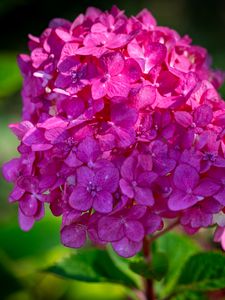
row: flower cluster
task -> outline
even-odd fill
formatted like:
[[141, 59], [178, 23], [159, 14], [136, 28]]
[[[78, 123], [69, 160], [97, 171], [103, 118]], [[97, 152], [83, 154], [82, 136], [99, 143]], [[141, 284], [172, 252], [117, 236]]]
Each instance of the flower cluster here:
[[[103, 12], [95, 8], [88, 8], [85, 14], [79, 15], [72, 23], [63, 19], [54, 19], [40, 37], [29, 35], [30, 55], [23, 54], [18, 57], [18, 63], [24, 78], [23, 92], [23, 120], [18, 124], [11, 124], [10, 128], [20, 141], [18, 149], [20, 156], [2, 166], [5, 179], [15, 184], [9, 202], [19, 202], [19, 225], [25, 231], [31, 229], [34, 222], [44, 217], [44, 204], [49, 205], [54, 216], [62, 216], [61, 241], [65, 246], [77, 248], [84, 246], [87, 238], [97, 244], [111, 243], [115, 251], [121, 256], [128, 257], [137, 253], [142, 247], [144, 237], [162, 229], [165, 219], [175, 219], [189, 235], [196, 232], [201, 228], [222, 222], [225, 203], [225, 105], [217, 91], [224, 79], [224, 74], [211, 69], [209, 56], [204, 48], [192, 45], [189, 36], [180, 37], [178, 33], [166, 27], [158, 26], [150, 12], [145, 10], [129, 18], [115, 6], [109, 11]], [[220, 225], [215, 239], [220, 240], [223, 233]]]

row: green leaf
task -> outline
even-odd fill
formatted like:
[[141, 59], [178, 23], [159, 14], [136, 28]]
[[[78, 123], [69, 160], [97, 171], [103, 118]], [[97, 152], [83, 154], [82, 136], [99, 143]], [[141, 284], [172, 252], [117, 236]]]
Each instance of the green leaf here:
[[175, 287], [180, 274], [182, 268], [185, 263], [190, 256], [200, 251], [199, 246], [190, 238], [184, 235], [178, 234], [174, 232], [169, 232], [162, 236], [153, 243], [157, 251], [165, 253], [168, 258], [169, 262], [169, 268], [167, 274], [163, 280], [163, 281], [156, 284], [156, 288], [159, 295], [159, 299], [163, 299], [172, 293]]
[[146, 260], [142, 257], [137, 258], [136, 260], [130, 263], [130, 266], [131, 270], [140, 275], [146, 278], [151, 279], [161, 280], [166, 274], [168, 270], [168, 261], [167, 256], [163, 253], [154, 253], [153, 257], [151, 262], [146, 262]]
[[16, 58], [16, 54], [12, 53], [0, 53], [0, 66], [1, 64], [0, 73], [0, 97], [7, 96], [11, 95], [20, 89], [22, 80], [22, 76], [20, 74], [19, 69], [17, 65]]
[[202, 293], [196, 292], [192, 292], [189, 291], [185, 292], [181, 294], [175, 295], [176, 296], [169, 298], [172, 300], [208, 300], [208, 297]]
[[23, 232], [19, 227], [18, 222], [16, 216], [8, 222], [0, 224], [0, 232], [1, 248], [7, 255], [10, 259], [17, 260], [23, 258], [37, 256], [37, 257], [43, 254], [60, 244], [59, 231], [60, 224], [60, 220], [49, 215], [51, 214], [47, 211], [45, 218], [40, 221], [36, 223], [30, 232]]
[[218, 252], [207, 252], [203, 253], [199, 253], [194, 255], [190, 257], [183, 268], [180, 276], [178, 282], [178, 290], [188, 290], [186, 289], [197, 291], [211, 291], [220, 289], [225, 288], [225, 255]]
[[103, 250], [95, 249], [89, 248], [91, 249], [84, 249], [77, 251], [77, 253], [71, 256], [51, 267], [46, 270], [47, 271], [58, 275], [63, 277], [86, 282], [111, 282], [120, 284], [131, 287], [136, 288], [137, 286], [134, 280], [116, 266], [107, 251]]
[[6, 299], [4, 298], [15, 292], [22, 289], [23, 288], [21, 284], [10, 269], [5, 263], [4, 257], [1, 256], [0, 263], [0, 285], [1, 295], [1, 299]]

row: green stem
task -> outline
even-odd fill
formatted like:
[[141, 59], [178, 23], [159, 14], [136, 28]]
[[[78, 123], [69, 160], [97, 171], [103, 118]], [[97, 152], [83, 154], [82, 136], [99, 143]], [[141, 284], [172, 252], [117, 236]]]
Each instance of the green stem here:
[[179, 220], [176, 220], [176, 221], [172, 223], [169, 225], [168, 226], [168, 227], [161, 231], [157, 234], [151, 237], [150, 239], [150, 243], [151, 243], [155, 240], [162, 236], [163, 235], [167, 232], [169, 231], [178, 225], [179, 225]]

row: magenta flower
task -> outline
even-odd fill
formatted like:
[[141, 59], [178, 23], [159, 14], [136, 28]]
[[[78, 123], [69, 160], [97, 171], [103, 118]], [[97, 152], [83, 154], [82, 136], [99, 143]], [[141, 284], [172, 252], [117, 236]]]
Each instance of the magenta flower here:
[[72, 207], [77, 210], [84, 211], [88, 210], [92, 207], [97, 211], [103, 213], [108, 213], [112, 211], [113, 205], [113, 198], [112, 193], [115, 192], [118, 186], [119, 176], [118, 169], [111, 167], [102, 168], [95, 171], [92, 170], [87, 167], [80, 167], [77, 171], [77, 185], [74, 189], [69, 199], [69, 202]]
[[103, 97], [107, 95], [109, 98], [118, 96], [123, 97], [127, 97], [129, 92], [129, 81], [127, 77], [120, 73], [123, 71], [125, 64], [124, 58], [120, 52], [110, 52], [105, 54], [100, 57], [99, 61], [101, 72], [99, 78], [93, 81], [92, 90], [92, 95], [93, 99], [98, 99]]
[[20, 228], [28, 231], [44, 214], [45, 206], [49, 206], [53, 216], [62, 216], [61, 241], [66, 247], [78, 248], [84, 246], [87, 239], [96, 244], [103, 245], [110, 243], [118, 254], [125, 257], [133, 256], [141, 250], [145, 238], [162, 229], [167, 218], [179, 223], [188, 234], [193, 234], [201, 228], [218, 224], [215, 239], [224, 243], [224, 223], [219, 221], [225, 209], [225, 104], [218, 92], [225, 77], [223, 72], [211, 69], [209, 55], [204, 48], [192, 45], [189, 36], [182, 37], [175, 31], [166, 27], [158, 26], [155, 19], [148, 10], [144, 9], [136, 16], [128, 17], [115, 6], [106, 13], [92, 7], [71, 22], [63, 19], [54, 19], [38, 38], [29, 34], [29, 54], [18, 55], [18, 62], [23, 78], [23, 111], [21, 123], [8, 126], [19, 141], [18, 151], [19, 156], [4, 164], [2, 169], [5, 179], [14, 185], [8, 201], [18, 203]]
[[134, 206], [132, 209], [123, 211], [107, 216], [101, 218], [98, 224], [98, 232], [100, 239], [104, 241], [111, 242], [114, 249], [117, 253], [125, 257], [130, 257], [137, 253], [141, 249], [142, 245], [142, 241], [145, 233], [144, 228], [139, 220], [145, 213], [147, 209], [143, 206]]
[[184, 164], [180, 164], [176, 169], [174, 173], [173, 181], [176, 188], [176, 191], [172, 193], [169, 199], [168, 204], [171, 210], [180, 210], [188, 208], [192, 206], [206, 197], [214, 196], [221, 187], [213, 181], [209, 179], [204, 179], [200, 180], [199, 176], [195, 168], [191, 167], [190, 165]]
[[17, 184], [20, 190], [20, 193], [11, 193], [11, 201], [19, 201], [19, 222], [21, 229], [26, 231], [30, 230], [36, 220], [38, 220], [43, 217], [44, 211], [44, 203], [47, 199], [46, 195], [42, 193], [44, 192], [38, 186], [38, 182], [37, 178], [30, 176], [26, 176], [22, 177], [18, 177]]
[[[154, 203], [154, 197], [152, 192], [151, 185], [157, 177], [157, 174], [151, 171], [147, 170], [141, 170], [141, 166], [139, 165], [137, 157], [128, 157], [124, 162], [121, 168], [121, 172], [120, 187], [123, 193], [130, 198], [134, 198], [138, 203], [138, 204], [152, 206]], [[139, 159], [141, 160], [142, 158], [140, 155]]]

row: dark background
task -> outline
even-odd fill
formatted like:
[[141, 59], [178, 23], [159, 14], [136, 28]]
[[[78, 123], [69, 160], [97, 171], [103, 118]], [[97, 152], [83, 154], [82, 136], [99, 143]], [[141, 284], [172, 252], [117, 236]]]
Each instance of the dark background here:
[[[16, 54], [27, 51], [27, 34], [39, 35], [47, 26], [51, 18], [62, 17], [72, 20], [89, 6], [95, 6], [103, 10], [108, 9], [114, 4], [126, 11], [127, 15], [134, 15], [145, 7], [151, 10], [160, 25], [168, 26], [177, 30], [181, 35], [188, 34], [193, 38], [193, 43], [206, 47], [212, 56], [214, 66], [225, 70], [225, 0], [140, 0], [136, 1], [122, 0], [108, 1], [66, 0], [61, 1], [45, 0], [0, 0], [0, 164], [16, 155], [16, 149], [17, 141], [7, 128], [7, 123], [19, 121], [21, 106], [20, 92], [22, 81], [16, 62]], [[113, 300], [127, 299], [128, 292], [119, 286], [111, 285], [100, 285], [68, 282], [39, 271], [54, 261], [59, 259], [71, 251], [59, 245], [59, 230], [60, 220], [54, 218], [47, 212], [46, 218], [35, 226], [31, 232], [27, 233], [21, 232], [17, 224], [17, 218], [16, 205], [8, 205], [7, 196], [12, 186], [0, 179], [0, 300], [6, 300], [67, 299], [86, 300], [90, 299], [105, 300]], [[223, 86], [221, 92], [225, 95]]]

